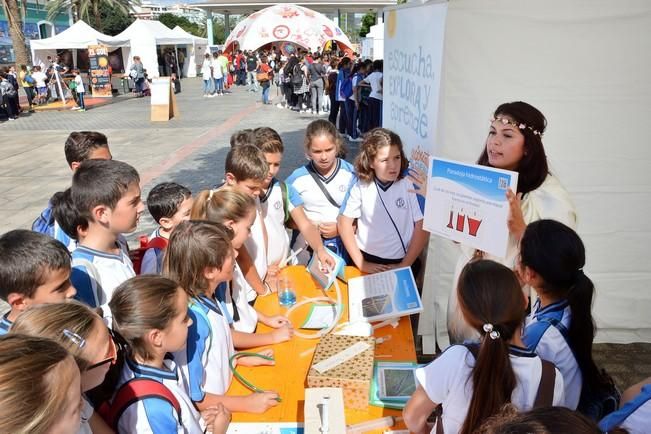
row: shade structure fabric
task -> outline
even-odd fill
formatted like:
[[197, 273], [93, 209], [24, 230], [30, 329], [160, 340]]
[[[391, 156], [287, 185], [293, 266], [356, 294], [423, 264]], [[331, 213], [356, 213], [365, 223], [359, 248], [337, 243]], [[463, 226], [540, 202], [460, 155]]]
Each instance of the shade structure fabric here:
[[63, 32], [49, 38], [41, 39], [35, 39], [30, 41], [30, 46], [32, 50], [59, 49], [86, 49], [90, 45], [105, 45], [113, 48], [115, 47], [128, 46], [130, 42], [128, 38], [106, 35], [96, 30], [81, 20], [75, 23]]
[[150, 77], [159, 77], [157, 50], [156, 46], [161, 45], [193, 45], [193, 40], [191, 35], [182, 35], [174, 31], [158, 21], [145, 20], [137, 19], [126, 29], [115, 37], [130, 39], [130, 53], [128, 57], [127, 72], [133, 63], [133, 56], [139, 56], [145, 69]]
[[290, 42], [311, 50], [322, 48], [329, 41], [334, 40], [345, 49], [350, 49], [351, 43], [349, 39], [335, 23], [324, 15], [304, 7], [292, 4], [279, 4], [259, 11], [252, 14], [238, 24], [228, 37], [225, 43], [225, 51], [232, 51], [236, 42], [240, 50], [255, 50], [272, 42]]
[[180, 65], [183, 71], [183, 76], [192, 78], [197, 76], [197, 71], [203, 61], [204, 56], [207, 51], [208, 39], [196, 36], [189, 33], [177, 25], [172, 31], [181, 36], [192, 38], [192, 44], [188, 45], [187, 56], [184, 60], [183, 65]]

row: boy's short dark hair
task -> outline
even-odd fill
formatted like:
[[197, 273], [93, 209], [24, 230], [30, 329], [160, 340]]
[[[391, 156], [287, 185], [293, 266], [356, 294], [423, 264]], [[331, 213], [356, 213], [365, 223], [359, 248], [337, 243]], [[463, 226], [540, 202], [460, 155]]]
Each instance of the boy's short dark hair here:
[[230, 173], [239, 181], [250, 180], [263, 181], [267, 176], [269, 172], [269, 167], [262, 151], [254, 145], [241, 145], [232, 148], [227, 155], [225, 165], [225, 172]]
[[68, 189], [62, 192], [58, 192], [53, 195], [50, 200], [52, 207], [52, 213], [55, 220], [66, 234], [73, 239], [78, 241], [78, 228], [85, 230], [88, 226], [88, 220], [82, 216], [75, 206], [72, 199], [71, 188]]
[[82, 217], [89, 221], [94, 221], [91, 211], [95, 206], [102, 205], [114, 209], [131, 184], [139, 183], [140, 179], [137, 170], [125, 162], [114, 160], [85, 160], [79, 167], [73, 176], [71, 192], [74, 205]]
[[64, 147], [65, 156], [68, 163], [70, 166], [74, 162], [82, 162], [88, 159], [91, 151], [101, 147], [108, 147], [108, 139], [104, 134], [94, 131], [76, 131], [71, 133], [66, 140]]
[[230, 144], [231, 148], [242, 145], [248, 144], [250, 145], [255, 144], [255, 135], [254, 130], [250, 129], [244, 129], [233, 133], [230, 139]]
[[63, 269], [70, 270], [71, 264], [70, 254], [65, 246], [60, 242], [44, 234], [28, 230], [18, 229], [6, 233], [0, 237], [0, 298], [6, 301], [9, 294], [17, 293], [30, 298], [34, 296], [36, 288], [45, 283], [44, 278], [47, 271]]
[[148, 195], [146, 200], [148, 209], [154, 220], [159, 224], [161, 218], [170, 218], [174, 216], [182, 202], [191, 196], [191, 191], [187, 188], [179, 184], [171, 182], [165, 182], [159, 184], [152, 188]]
[[265, 153], [284, 153], [284, 148], [283, 143], [281, 138], [277, 131], [272, 128], [268, 127], [259, 127], [254, 130], [255, 138], [255, 145]]

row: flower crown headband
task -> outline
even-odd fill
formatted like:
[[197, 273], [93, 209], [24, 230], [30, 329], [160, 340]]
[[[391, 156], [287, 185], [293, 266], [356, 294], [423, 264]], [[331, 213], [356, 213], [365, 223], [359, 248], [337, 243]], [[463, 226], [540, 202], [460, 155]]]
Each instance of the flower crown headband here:
[[528, 129], [535, 135], [539, 136], [542, 140], [543, 135], [544, 134], [534, 128], [523, 123], [518, 123], [507, 118], [501, 116], [491, 117], [491, 124], [496, 121], [500, 122], [504, 125], [510, 125], [521, 130]]

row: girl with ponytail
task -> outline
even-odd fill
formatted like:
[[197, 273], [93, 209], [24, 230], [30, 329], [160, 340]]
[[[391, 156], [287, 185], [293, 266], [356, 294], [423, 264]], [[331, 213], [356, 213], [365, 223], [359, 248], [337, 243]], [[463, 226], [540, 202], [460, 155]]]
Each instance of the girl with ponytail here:
[[528, 225], [520, 243], [520, 260], [518, 271], [523, 282], [534, 288], [539, 297], [533, 306], [531, 314], [527, 317], [523, 339], [527, 346], [541, 357], [554, 363], [562, 373], [565, 381], [566, 406], [571, 409], [577, 409], [583, 389], [594, 391], [601, 389], [605, 381], [592, 358], [592, 346], [595, 333], [595, 327], [591, 312], [594, 290], [593, 283], [583, 270], [585, 263], [585, 250], [582, 241], [573, 229], [557, 221], [551, 220], [539, 220]]
[[[535, 353], [526, 350], [520, 336], [527, 303], [517, 278], [512, 270], [496, 262], [488, 260], [478, 260], [467, 264], [460, 274], [457, 290], [459, 305], [465, 320], [480, 336], [479, 344], [453, 345], [426, 367], [417, 369], [416, 376], [419, 386], [405, 407], [403, 414], [409, 430], [416, 433], [427, 433], [430, 429], [426, 422], [428, 417], [438, 405], [442, 405], [441, 427], [431, 427], [431, 433], [475, 433], [486, 419], [498, 413], [504, 404], [511, 403], [520, 411], [531, 410], [538, 397], [538, 390], [543, 373], [543, 362]], [[562, 376], [557, 371], [554, 379], [552, 405], [562, 405], [564, 401]]]

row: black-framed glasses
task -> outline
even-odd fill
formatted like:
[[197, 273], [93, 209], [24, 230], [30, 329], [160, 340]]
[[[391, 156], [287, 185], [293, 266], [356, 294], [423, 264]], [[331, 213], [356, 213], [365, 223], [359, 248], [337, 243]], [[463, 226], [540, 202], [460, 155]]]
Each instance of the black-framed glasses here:
[[94, 369], [109, 363], [112, 365], [116, 363], [117, 357], [117, 349], [112, 333], [109, 336], [109, 352], [108, 357], [96, 363], [89, 366], [84, 370], [88, 371]]

